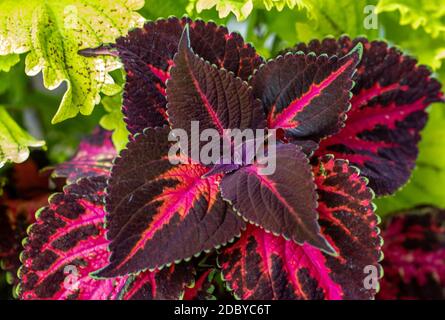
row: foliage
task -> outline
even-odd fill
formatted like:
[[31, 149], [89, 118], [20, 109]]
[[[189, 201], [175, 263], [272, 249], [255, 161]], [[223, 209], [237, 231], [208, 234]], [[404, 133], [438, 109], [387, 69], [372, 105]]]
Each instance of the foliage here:
[[406, 211], [399, 211], [387, 221], [383, 235], [386, 240], [383, 249], [386, 256], [383, 264], [385, 276], [382, 282], [382, 289], [377, 299], [406, 299], [441, 300], [445, 299], [445, 293], [443, 289], [445, 285], [445, 211], [436, 207], [426, 206], [419, 206]]
[[86, 2], [69, 0], [63, 1], [38, 1], [34, 0], [10, 1], [2, 1], [0, 18], [3, 22], [0, 29], [0, 54], [17, 54], [29, 52], [26, 58], [26, 73], [32, 76], [42, 71], [44, 84], [49, 89], [53, 89], [59, 86], [64, 80], [67, 84], [67, 89], [57, 112], [52, 122], [56, 123], [75, 116], [79, 112], [85, 115], [91, 114], [94, 105], [98, 103], [100, 91], [106, 94], [114, 94], [116, 89], [111, 78], [107, 75], [107, 71], [117, 67], [115, 62], [110, 59], [86, 59], [78, 55], [77, 51], [82, 48], [96, 46], [104, 42], [110, 42], [120, 35], [125, 34], [128, 29], [138, 25], [142, 17], [133, 11], [139, 9], [144, 4], [140, 1], [106, 1]]
[[[360, 280], [352, 276], [365, 264], [378, 265], [380, 245], [369, 186], [376, 192], [377, 213], [382, 216], [404, 215], [408, 218], [385, 223], [387, 243], [383, 250], [389, 252], [380, 298], [427, 298], [424, 288], [437, 293], [443, 285], [436, 281], [425, 283], [425, 262], [400, 244], [418, 239], [416, 232], [398, 230], [399, 225], [431, 222], [431, 230], [424, 230], [423, 235], [440, 227], [441, 210], [431, 207], [412, 208], [419, 205], [445, 206], [445, 192], [440, 182], [445, 179], [443, 105], [430, 103], [444, 101], [437, 79], [445, 82], [445, 9], [441, 0], [144, 0], [94, 1], [72, 0], [6, 0], [0, 2], [0, 168], [1, 215], [0, 258], [7, 275], [0, 273], [0, 298], [18, 281], [14, 274], [19, 264], [18, 255], [26, 226], [34, 221], [35, 204], [43, 205], [48, 194], [48, 174], [52, 171], [51, 186], [69, 185], [42, 210], [28, 236], [20, 293], [21, 298], [77, 298], [162, 299], [167, 298], [208, 299], [232, 296], [227, 289], [240, 298], [371, 298], [376, 292], [354, 292]], [[138, 177], [126, 176], [125, 169], [135, 165], [133, 158], [160, 164], [156, 151], [167, 146], [163, 126], [184, 126], [190, 117], [199, 118], [204, 114], [195, 100], [182, 105], [194, 92], [177, 78], [203, 69], [216, 82], [215, 70], [225, 69], [248, 83], [241, 84], [227, 75], [221, 80], [232, 97], [244, 91], [261, 100], [269, 127], [286, 126], [279, 138], [296, 146], [297, 151], [281, 148], [282, 161], [300, 168], [300, 176], [279, 172], [270, 181], [279, 186], [297, 184], [303, 187], [305, 201], [288, 200], [294, 210], [316, 223], [306, 236], [289, 233], [290, 225], [267, 220], [261, 213], [268, 203], [256, 200], [245, 204], [253, 190], [269, 191], [258, 180], [234, 187], [257, 170], [236, 166], [210, 168], [185, 166], [164, 171], [163, 165], [138, 170]], [[116, 199], [132, 197], [144, 212], [147, 199], [175, 202], [174, 196], [165, 191], [162, 186], [176, 183], [176, 190], [185, 190], [201, 179], [213, 187], [200, 186], [194, 196], [184, 191], [184, 216], [189, 218], [197, 212], [197, 201], [209, 210], [209, 218], [187, 228], [180, 224], [166, 232], [160, 227], [161, 246], [173, 244], [188, 230], [214, 230], [212, 238], [202, 241], [189, 233], [189, 241], [169, 251], [136, 250], [138, 263], [128, 262], [139, 275], [112, 264], [126, 249], [117, 230], [133, 234], [132, 225], [122, 226], [127, 218], [144, 231], [154, 223], [131, 220], [122, 208], [115, 208]], [[322, 120], [319, 127], [308, 110], [331, 106], [332, 94], [325, 104], [312, 101], [301, 113], [291, 114], [296, 103], [282, 98], [277, 105], [270, 104], [272, 97], [284, 96], [297, 102], [306, 97], [285, 89], [280, 80], [303, 84], [315, 70], [325, 78], [333, 74], [328, 66], [340, 66], [359, 42], [364, 46], [363, 57], [353, 77], [351, 111], [345, 102], [349, 81], [334, 81], [337, 105]], [[13, 178], [18, 166], [28, 166], [34, 159], [13, 166], [6, 163], [25, 161], [33, 149], [41, 147], [53, 169], [46, 169], [45, 186], [36, 184], [31, 195], [20, 189], [21, 181]], [[93, 255], [71, 255], [83, 276], [78, 290], [65, 290], [59, 269], [52, 269], [51, 258], [60, 259], [62, 244], [82, 251], [86, 244], [93, 244]], [[45, 234], [39, 228], [54, 228], [54, 219], [78, 206], [83, 207], [85, 217], [95, 220], [83, 229], [77, 217], [71, 217], [57, 231], [74, 231], [47, 245], [55, 256], [34, 255]], [[138, 30], [127, 32], [149, 20], [185, 15], [194, 20], [169, 18], [173, 30], [152, 47], [152, 38], [140, 42]], [[197, 61], [187, 70], [181, 63], [172, 66], [181, 34], [188, 21], [190, 28], [191, 43], [182, 55], [192, 52], [215, 66], [202, 65]], [[338, 215], [338, 200], [348, 193], [349, 219]], [[239, 121], [249, 127], [261, 126], [261, 115], [250, 119], [231, 117], [230, 124]], [[339, 61], [311, 60], [309, 52], [336, 54]], [[400, 252], [416, 259], [417, 269], [412, 270], [398, 260]], [[88, 274], [103, 267], [111, 279], [93, 280]], [[200, 257], [153, 272], [147, 269], [187, 259], [201, 252]], [[176, 221], [158, 205], [156, 221]], [[143, 193], [118, 183], [122, 180], [136, 184], [144, 182]], [[258, 110], [254, 103], [244, 98], [239, 110]], [[285, 210], [271, 210], [270, 215], [288, 221]], [[146, 23], [144, 36], [157, 29], [158, 23]], [[349, 231], [348, 235], [333, 234], [333, 225]], [[339, 266], [340, 261], [348, 261], [348, 278]], [[158, 196], [144, 189], [148, 186], [163, 189]], [[300, 62], [308, 65], [306, 73], [294, 69]], [[275, 107], [284, 109], [293, 117], [283, 118]], [[320, 279], [314, 270], [320, 267], [328, 273]], [[208, 95], [223, 93], [206, 85]], [[396, 274], [401, 267], [411, 282]], [[37, 275], [40, 282], [54, 286], [38, 286], [33, 282]], [[421, 252], [419, 257], [433, 257], [435, 252]], [[159, 246], [159, 242], [148, 241], [148, 248]], [[33, 173], [29, 181], [44, 181]], [[87, 287], [97, 284], [97, 296]], [[86, 48], [92, 57], [77, 54]], [[227, 48], [227, 60], [221, 54], [224, 44]], [[105, 228], [105, 200], [109, 211]], [[295, 270], [285, 267], [286, 262], [296, 266]], [[43, 266], [51, 271], [43, 273], [38, 269]], [[216, 24], [198, 22], [197, 17]], [[338, 256], [327, 253], [334, 247]], [[111, 162], [119, 152], [115, 167]], [[110, 246], [111, 254], [100, 246]], [[112, 166], [111, 185], [107, 182]], [[287, 195], [278, 187], [278, 195]]]
[[192, 0], [191, 2], [192, 6], [196, 1], [196, 10], [199, 14], [204, 10], [214, 8], [218, 11], [220, 19], [226, 17], [231, 13], [235, 15], [238, 21], [245, 20], [251, 13], [254, 8], [263, 7], [269, 11], [274, 8], [281, 12], [286, 6], [290, 9], [292, 9], [296, 6], [300, 9], [305, 8], [309, 8], [311, 5], [310, 1], [304, 0]]
[[0, 71], [9, 72], [11, 68], [12, 67], [20, 61], [20, 59], [19, 55], [15, 54], [9, 54], [7, 55], [1, 55], [0, 58]]
[[[235, 241], [222, 251], [220, 264], [224, 281], [242, 299], [278, 299], [299, 298], [314, 299], [373, 298], [375, 290], [357, 290], [362, 284], [362, 278], [349, 276], [369, 265], [379, 266], [381, 244], [372, 202], [373, 192], [366, 186], [368, 178], [379, 194], [388, 194], [404, 184], [413, 166], [419, 132], [426, 121], [412, 122], [413, 116], [426, 118], [425, 107], [441, 98], [440, 86], [422, 66], [383, 43], [345, 37], [298, 45], [288, 53], [259, 66], [262, 60], [239, 36], [213, 24], [187, 19], [170, 18], [145, 25], [142, 32], [135, 30], [114, 45], [89, 51], [88, 56], [115, 53], [122, 58], [127, 75], [123, 98], [125, 121], [132, 137], [113, 165], [105, 196], [110, 257], [108, 262], [99, 262], [95, 277], [120, 279], [147, 270], [156, 270], [175, 263], [183, 267], [193, 257]], [[277, 147], [276, 170], [271, 176], [262, 176], [260, 162], [205, 166], [199, 163], [172, 164], [166, 156], [173, 142], [167, 139], [170, 128], [183, 128], [191, 135], [191, 120], [199, 120], [204, 129], [214, 128], [223, 139], [227, 128], [265, 128], [282, 130]], [[57, 172], [78, 177], [103, 174], [99, 159], [104, 159], [103, 140], [84, 145], [74, 159]], [[37, 289], [26, 279], [33, 274], [34, 257], [23, 269], [22, 278], [30, 293]], [[361, 168], [366, 180], [347, 161], [324, 155], [329, 152], [344, 157]], [[393, 160], [390, 155], [395, 146], [402, 149]], [[49, 259], [44, 268], [49, 270], [55, 259]], [[339, 227], [348, 231], [341, 235], [333, 231]], [[204, 34], [208, 41], [219, 45], [208, 46], [203, 40]], [[344, 273], [345, 260], [352, 271]], [[193, 154], [184, 153], [183, 157], [193, 160]], [[299, 192], [291, 192], [288, 186], [296, 186]], [[87, 244], [92, 234], [88, 233], [83, 240]], [[357, 84], [351, 96], [353, 78]], [[149, 37], [156, 46], [147, 46]], [[399, 166], [387, 170], [397, 160]], [[319, 277], [320, 267], [326, 277]], [[275, 276], [284, 273], [286, 279]], [[404, 126], [393, 125], [396, 120]], [[256, 264], [252, 271], [246, 267]], [[344, 117], [348, 110], [351, 118]], [[348, 222], [353, 216], [355, 223]]]
[[29, 147], [42, 147], [46, 142], [35, 139], [16, 124], [14, 120], [8, 114], [3, 106], [0, 106], [0, 168], [8, 161], [18, 162], [19, 163], [25, 161], [29, 155]]
[[420, 28], [418, 27], [424, 28], [427, 33], [431, 34], [434, 38], [438, 37], [441, 33], [445, 33], [445, 27], [443, 23], [443, 19], [445, 16], [445, 9], [442, 1], [438, 0], [427, 1], [427, 0], [414, 1], [402, 0], [380, 0], [377, 7], [377, 12], [394, 11], [399, 11], [401, 16], [400, 21], [400, 25], [410, 25], [415, 29]]
[[429, 204], [441, 207], [445, 207], [445, 190], [438, 181], [445, 179], [445, 144], [445, 129], [442, 123], [445, 121], [444, 112], [438, 104], [432, 108], [427, 126], [422, 134], [422, 139], [419, 145], [419, 156], [417, 162], [417, 166], [408, 184], [393, 196], [375, 200], [380, 214], [383, 215], [402, 210], [406, 210], [419, 205]]

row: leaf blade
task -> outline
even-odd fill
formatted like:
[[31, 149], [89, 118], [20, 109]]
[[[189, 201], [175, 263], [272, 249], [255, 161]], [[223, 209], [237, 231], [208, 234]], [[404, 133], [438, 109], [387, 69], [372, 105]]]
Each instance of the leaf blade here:
[[223, 69], [217, 69], [193, 53], [190, 40], [188, 24], [184, 29], [179, 45], [178, 51], [173, 60], [174, 65], [171, 70], [171, 77], [168, 82], [167, 87], [168, 108], [169, 120], [173, 128], [185, 129], [191, 137], [191, 121], [199, 121], [200, 130], [209, 129], [215, 129], [223, 137], [225, 129], [251, 129], [264, 128], [264, 117], [259, 102], [254, 99], [251, 89], [240, 79]]
[[416, 64], [416, 60], [406, 55], [382, 41], [374, 41], [370, 42], [364, 38], [351, 39], [345, 36], [337, 40], [328, 38], [321, 41], [315, 40], [307, 44], [299, 44], [292, 50], [299, 51], [344, 55], [360, 41], [364, 46], [363, 58], [353, 79], [357, 83], [352, 90], [354, 96], [351, 101], [352, 107], [348, 114], [345, 127], [337, 134], [322, 141], [318, 155], [331, 153], [340, 158], [347, 159], [361, 170], [363, 175], [370, 179], [370, 186], [379, 196], [392, 193], [405, 184], [409, 178], [418, 153], [417, 146], [420, 139], [420, 131], [425, 125], [427, 118], [426, 108], [432, 103], [443, 101], [443, 96], [440, 83], [432, 77], [430, 71], [424, 66]]
[[223, 277], [236, 296], [242, 299], [327, 299], [331, 300], [346, 299], [371, 299], [375, 295], [376, 289], [363, 289], [363, 267], [374, 266], [378, 271], [376, 276], [382, 276], [378, 262], [381, 258], [381, 240], [378, 235], [377, 218], [373, 212], [372, 199], [373, 195], [357, 172], [344, 161], [327, 157], [318, 161], [313, 167], [320, 196], [319, 201], [319, 221], [324, 235], [339, 254], [334, 257], [306, 244], [302, 246], [265, 232], [260, 228], [250, 225], [239, 240], [231, 246], [223, 249], [218, 261], [222, 269]]
[[[220, 197], [217, 183], [220, 177], [216, 176], [204, 178], [204, 174], [210, 169], [198, 164], [171, 164], [167, 156], [171, 144], [168, 140], [169, 127], [147, 129], [144, 134], [136, 136], [135, 141], [130, 143], [117, 160], [113, 169], [107, 196], [108, 226], [108, 237], [111, 241], [110, 248], [112, 253], [109, 265], [96, 274], [101, 277], [109, 277], [147, 269], [159, 268], [167, 264], [190, 258], [195, 255], [224, 244], [239, 234], [244, 224]], [[166, 246], [170, 250], [163, 250]]]
[[262, 175], [261, 166], [257, 164], [243, 167], [236, 171], [225, 175], [222, 180], [220, 185], [223, 198], [231, 204], [239, 215], [250, 222], [258, 225], [268, 231], [294, 241], [301, 244], [306, 242], [334, 255], [335, 251], [321, 234], [317, 220], [315, 184], [308, 160], [299, 147], [292, 144], [281, 144], [276, 147], [276, 157], [275, 172], [270, 175]]
[[1, 3], [0, 18], [5, 22], [0, 29], [0, 54], [8, 54], [29, 52], [26, 57], [26, 73], [31, 76], [43, 71], [44, 86], [49, 89], [57, 88], [62, 82], [66, 82], [67, 88], [58, 110], [53, 118], [53, 124], [76, 116], [79, 112], [88, 116], [100, 99], [100, 92], [111, 94], [118, 90], [107, 72], [119, 67], [114, 58], [104, 57], [92, 59], [83, 57], [77, 54], [78, 50], [84, 47], [94, 47], [104, 42], [111, 42], [126, 32], [129, 28], [139, 25], [142, 19], [135, 11], [143, 6], [143, 1], [121, 0], [117, 2], [108, 0], [85, 3], [81, 1], [71, 0], [44, 2], [34, 0], [30, 1], [12, 1], [8, 0]]
[[253, 88], [255, 97], [259, 98], [263, 103], [268, 122], [268, 128], [283, 129], [287, 138], [291, 140], [312, 140], [318, 143], [322, 139], [338, 132], [344, 124], [345, 114], [350, 108], [349, 102], [352, 85], [351, 78], [361, 58], [362, 52], [361, 43], [340, 59], [334, 56], [321, 55], [317, 57], [314, 53], [305, 54], [299, 53], [280, 56], [264, 65], [255, 73], [250, 82]]
[[195, 52], [209, 62], [232, 72], [245, 81], [257, 66], [261, 64], [262, 58], [257, 55], [253, 47], [245, 43], [241, 36], [235, 33], [229, 33], [227, 28], [219, 26], [211, 22], [207, 23], [200, 20], [170, 18], [146, 23], [143, 28], [132, 31], [125, 37], [117, 40], [116, 47], [127, 73], [127, 79], [124, 93], [123, 110], [128, 129], [133, 134], [140, 133], [147, 127], [161, 126], [167, 124], [165, 85], [166, 80], [170, 78], [170, 70], [172, 66], [172, 61], [178, 47], [179, 41], [185, 25], [190, 24], [190, 37], [191, 45]]
[[7, 112], [3, 106], [0, 106], [0, 168], [5, 165], [6, 162], [10, 161], [18, 163], [24, 162], [29, 156], [29, 147], [44, 147], [45, 142], [34, 138], [17, 125], [17, 124]]

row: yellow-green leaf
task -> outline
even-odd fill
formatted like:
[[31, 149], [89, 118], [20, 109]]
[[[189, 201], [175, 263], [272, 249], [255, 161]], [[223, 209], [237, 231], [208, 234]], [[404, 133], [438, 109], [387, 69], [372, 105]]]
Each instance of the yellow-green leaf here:
[[127, 129], [124, 121], [123, 114], [121, 108], [122, 103], [122, 99], [121, 95], [116, 95], [113, 97], [106, 97], [102, 100], [102, 104], [107, 112], [100, 120], [100, 124], [104, 129], [108, 130], [113, 131], [112, 137], [113, 143], [119, 153], [123, 149], [124, 149], [128, 142], [129, 133]]
[[198, 13], [211, 8], [216, 7], [220, 18], [226, 18], [231, 12], [235, 15], [238, 21], [245, 20], [250, 14], [255, 7], [264, 8], [269, 11], [275, 8], [279, 11], [282, 11], [286, 6], [292, 9], [296, 6], [300, 9], [305, 8], [309, 8], [310, 4], [308, 0], [192, 0], [191, 3], [196, 2], [196, 9]]
[[425, 31], [435, 37], [439, 36], [439, 34], [445, 32], [445, 26], [444, 22], [445, 16], [445, 6], [443, 0], [380, 0], [377, 6], [377, 13], [388, 11], [400, 11], [400, 23], [403, 25], [410, 25], [415, 29], [422, 27], [426, 30]]
[[100, 93], [113, 94], [118, 91], [112, 79], [107, 72], [116, 69], [119, 65], [116, 59], [110, 57], [86, 58], [77, 54], [79, 49], [98, 46], [102, 43], [113, 42], [118, 37], [126, 33], [129, 29], [142, 24], [143, 18], [135, 11], [143, 6], [144, 0], [2, 0], [0, 5], [0, 55], [29, 52], [26, 58], [26, 73], [31, 76], [43, 71], [44, 86], [51, 90], [57, 87], [64, 81], [67, 85], [67, 90], [56, 114], [53, 119], [53, 124], [75, 116], [80, 112], [85, 115], [90, 114], [95, 106], [100, 100]]
[[41, 147], [46, 143], [43, 141], [37, 140], [31, 136], [16, 123], [7, 112], [4, 107], [0, 106], [0, 168], [8, 161], [20, 163], [27, 159], [29, 155], [29, 147]]
[[5, 55], [0, 55], [0, 72], [9, 72], [11, 68], [12, 67], [20, 61], [20, 59], [19, 55], [15, 54], [9, 54]]

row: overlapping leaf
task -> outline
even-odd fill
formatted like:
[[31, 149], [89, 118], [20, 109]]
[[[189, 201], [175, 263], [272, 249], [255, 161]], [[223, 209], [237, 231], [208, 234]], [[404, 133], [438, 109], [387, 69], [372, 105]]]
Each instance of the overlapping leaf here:
[[225, 243], [239, 235], [244, 223], [235, 214], [226, 202], [222, 200], [217, 184], [222, 176], [203, 177], [210, 169], [199, 164], [183, 164], [173, 165], [167, 155], [172, 144], [168, 139], [169, 127], [144, 130], [144, 134], [135, 136], [135, 141], [129, 143], [128, 148], [122, 152], [113, 169], [107, 195], [108, 225], [108, 237], [111, 241], [110, 247], [111, 253], [110, 264], [97, 273], [102, 277], [112, 277], [151, 268], [156, 268], [180, 260], [190, 258], [194, 255]]
[[136, 275], [130, 276], [120, 294], [120, 299], [127, 300], [175, 300], [182, 299], [185, 291], [194, 281], [193, 268], [191, 264], [185, 264], [183, 263], [178, 265], [174, 264], [162, 270], [154, 272], [145, 271]]
[[0, 168], [8, 161], [19, 163], [25, 161], [29, 155], [29, 147], [42, 147], [46, 142], [34, 138], [25, 131], [12, 119], [3, 106], [0, 106]]
[[53, 172], [53, 177], [59, 177], [66, 178], [68, 184], [74, 183], [79, 178], [98, 176], [109, 175], [112, 166], [112, 162], [116, 156], [116, 151], [111, 140], [111, 132], [100, 129], [96, 129], [94, 133], [81, 141], [77, 152], [72, 159], [56, 166]]
[[441, 0], [419, 0], [415, 1], [403, 0], [379, 0], [377, 7], [377, 13], [387, 12], [388, 11], [400, 11], [400, 24], [405, 25], [410, 25], [415, 29], [422, 27], [426, 30], [425, 31], [435, 37], [442, 33], [445, 33], [445, 25], [442, 23], [445, 16], [445, 8]]
[[381, 274], [378, 262], [381, 257], [379, 232], [377, 226], [377, 218], [373, 212], [372, 200], [373, 194], [366, 186], [364, 179], [360, 177], [356, 169], [348, 165], [346, 161], [325, 157], [313, 166], [319, 197], [319, 221], [323, 234], [339, 255], [335, 256], [329, 255], [307, 244], [302, 246], [265, 232], [260, 228], [250, 225], [237, 242], [223, 251], [219, 260], [225, 281], [240, 299], [371, 299], [376, 294], [376, 287], [364, 288], [365, 267], [370, 266], [376, 270], [376, 282]]
[[378, 299], [445, 299], [445, 211], [434, 207], [418, 207], [411, 210], [400, 212], [389, 221], [383, 234], [385, 244], [383, 248], [385, 256], [383, 264], [385, 276], [382, 281], [381, 290], [378, 295]]
[[19, 254], [22, 250], [22, 241], [26, 234], [26, 228], [35, 221], [35, 212], [47, 203], [47, 200], [50, 193], [49, 174], [38, 172], [42, 167], [46, 165], [45, 159], [40, 158], [41, 153], [34, 153], [31, 158], [23, 163], [15, 164], [11, 169], [6, 171], [6, 180], [3, 192], [0, 192], [0, 267], [8, 273], [8, 279], [11, 285], [17, 285], [17, 271], [20, 266]]
[[197, 20], [170, 18], [166, 20], [159, 20], [155, 22], [148, 22], [143, 28], [133, 30], [125, 37], [117, 40], [116, 47], [127, 73], [123, 105], [123, 109], [129, 131], [134, 134], [150, 126], [161, 126], [167, 123], [165, 90], [167, 81], [170, 77], [170, 69], [173, 63], [173, 58], [178, 49], [179, 41], [185, 25], [188, 23], [190, 28], [190, 42], [194, 52], [207, 61], [232, 72], [245, 81], [257, 66], [261, 64], [262, 60], [251, 46], [245, 43], [240, 35], [233, 33], [229, 33], [225, 27], [220, 27], [211, 22], [207, 23]]
[[444, 124], [445, 118], [445, 111], [440, 104], [436, 104], [431, 109], [428, 115], [428, 121], [426, 126], [422, 133], [422, 138], [419, 144], [419, 155], [416, 162], [416, 166], [408, 183], [400, 190], [392, 196], [388, 197], [383, 197], [375, 200], [378, 210], [380, 216], [392, 214], [398, 211], [406, 210], [421, 205], [427, 204], [439, 207], [445, 207], [445, 188], [437, 181], [445, 181], [445, 128]]
[[213, 282], [216, 274], [216, 270], [212, 268], [207, 268], [199, 275], [198, 275], [193, 287], [189, 288], [186, 288], [184, 295], [184, 300], [214, 300], [215, 296], [213, 295], [215, 288]]
[[223, 177], [220, 185], [223, 198], [230, 202], [238, 213], [245, 219], [275, 234], [283, 235], [286, 239], [290, 239], [300, 244], [306, 242], [331, 254], [336, 252], [320, 234], [320, 229], [317, 222], [316, 193], [311, 168], [306, 157], [299, 147], [292, 144], [283, 144], [276, 147], [275, 172], [269, 176], [262, 173], [262, 165], [257, 163], [243, 167], [238, 170]]
[[[104, 219], [105, 215], [103, 204], [104, 191], [106, 186], [106, 176], [85, 178], [65, 188], [63, 193], [55, 194], [51, 199], [48, 207], [43, 208], [38, 215], [37, 221], [29, 230], [29, 236], [25, 244], [25, 250], [21, 258], [23, 264], [19, 272], [21, 281], [18, 290], [19, 296], [24, 299], [118, 299], [127, 285], [128, 276], [106, 279], [94, 279], [89, 274], [106, 265], [110, 254], [107, 249], [109, 242], [105, 237]], [[152, 277], [151, 285], [154, 290], [158, 286], [158, 281], [164, 285], [158, 289], [159, 294], [141, 296], [141, 298], [161, 299], [167, 296], [181, 296], [185, 285], [189, 283], [191, 271], [186, 272], [179, 266], [176, 271], [170, 273], [167, 269], [159, 273], [140, 273], [132, 282], [136, 281], [135, 286], [145, 286], [147, 282], [146, 277]]]
[[287, 138], [293, 140], [312, 140], [317, 142], [321, 139], [338, 132], [344, 124], [345, 114], [349, 108], [350, 90], [352, 86], [351, 78], [361, 57], [362, 48], [360, 44], [347, 55], [341, 58], [334, 56], [321, 55], [317, 57], [314, 53], [305, 54], [301, 52], [294, 54], [287, 54], [269, 62], [261, 67], [254, 75], [250, 82], [254, 91], [254, 95], [262, 101], [267, 117], [267, 127], [275, 129], [284, 129]]
[[406, 183], [414, 166], [417, 155], [417, 144], [420, 138], [419, 132], [424, 126], [428, 116], [425, 110], [430, 103], [443, 99], [439, 82], [431, 77], [430, 73], [426, 67], [417, 65], [415, 60], [403, 54], [395, 48], [389, 48], [385, 42], [376, 41], [370, 42], [362, 38], [352, 40], [347, 37], [342, 37], [337, 41], [333, 39], [326, 39], [321, 42], [316, 40], [307, 44], [300, 44], [295, 47], [295, 51], [322, 53], [343, 56], [361, 41], [364, 47], [363, 57], [353, 78], [356, 83], [353, 89], [352, 108], [349, 112], [345, 127], [337, 134], [322, 141], [318, 154], [333, 153], [339, 158], [349, 159], [352, 163], [360, 168], [363, 175], [370, 179], [370, 186], [380, 195], [392, 193]]
[[218, 11], [220, 19], [226, 17], [231, 13], [235, 15], [238, 21], [245, 20], [251, 13], [254, 8], [254, 5], [261, 8], [265, 8], [269, 11], [274, 8], [281, 12], [286, 7], [293, 9], [296, 5], [299, 9], [312, 7], [310, 1], [304, 0], [191, 0], [192, 2], [196, 2], [196, 9], [199, 14], [204, 10], [210, 9], [214, 7]]
[[192, 121], [199, 121], [199, 130], [214, 129], [223, 137], [225, 129], [256, 129], [265, 127], [264, 115], [260, 102], [253, 97], [252, 90], [247, 84], [226, 70], [216, 68], [195, 55], [190, 45], [189, 27], [186, 26], [180, 41], [178, 51], [173, 60], [174, 66], [171, 70], [171, 78], [167, 85], [168, 109], [169, 121], [173, 127], [185, 130], [190, 138], [192, 135]]

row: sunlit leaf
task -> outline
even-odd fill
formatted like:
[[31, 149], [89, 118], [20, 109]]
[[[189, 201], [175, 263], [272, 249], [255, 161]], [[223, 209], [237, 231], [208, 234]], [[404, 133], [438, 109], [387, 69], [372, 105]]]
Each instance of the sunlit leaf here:
[[0, 55], [0, 71], [9, 72], [11, 68], [12, 67], [20, 61], [20, 59], [19, 55], [15, 54], [9, 54], [5, 55]]
[[125, 146], [128, 142], [129, 132], [124, 121], [124, 117], [121, 109], [122, 101], [120, 95], [117, 95], [113, 97], [104, 97], [102, 100], [102, 104], [107, 113], [100, 120], [100, 124], [104, 129], [109, 130], [113, 132], [112, 136], [112, 140], [117, 152], [121, 151]]
[[104, 42], [113, 42], [118, 37], [126, 33], [128, 29], [140, 25], [142, 21], [141, 16], [133, 11], [142, 7], [144, 1], [138, 0], [120, 0], [92, 1], [86, 2], [78, 0], [49, 1], [29, 0], [7, 0], [0, 3], [0, 18], [3, 22], [0, 27], [0, 54], [14, 54], [29, 52], [26, 58], [26, 73], [31, 76], [43, 71], [44, 86], [51, 90], [57, 87], [64, 81], [67, 85], [67, 90], [60, 105], [59, 109], [53, 119], [54, 123], [76, 116], [79, 112], [86, 115], [90, 114], [100, 99], [99, 93], [112, 94], [118, 89], [107, 72], [118, 66], [116, 60], [109, 57], [103, 58], [89, 59], [78, 55], [78, 49], [97, 46]]
[[8, 161], [19, 163], [25, 161], [29, 155], [29, 147], [40, 147], [44, 146], [45, 142], [34, 138], [21, 128], [12, 118], [7, 112], [4, 107], [0, 106], [0, 168]]
[[380, 0], [377, 6], [377, 12], [395, 11], [399, 11], [400, 15], [400, 24], [405, 25], [410, 25], [415, 29], [420, 27], [424, 28], [426, 32], [431, 34], [433, 37], [437, 37], [441, 33], [445, 32], [445, 26], [444, 22], [445, 14], [445, 7], [442, 0]]

